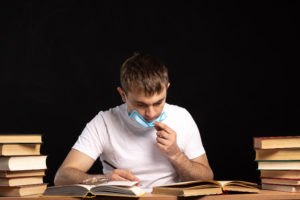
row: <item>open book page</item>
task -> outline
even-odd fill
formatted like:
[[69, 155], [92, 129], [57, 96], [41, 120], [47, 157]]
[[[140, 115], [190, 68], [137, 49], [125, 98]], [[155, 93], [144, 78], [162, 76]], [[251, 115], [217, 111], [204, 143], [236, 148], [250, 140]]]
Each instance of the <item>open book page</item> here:
[[145, 191], [141, 189], [141, 188], [137, 186], [138, 182], [134, 181], [108, 181], [110, 182], [103, 183], [93, 186], [90, 190], [93, 194], [98, 195], [96, 194], [107, 195], [118, 195], [139, 196], [145, 194]]
[[255, 183], [244, 181], [217, 181], [223, 186], [230, 185], [235, 186], [250, 187], [254, 187], [258, 185]]
[[170, 184], [153, 187], [153, 189], [152, 193], [161, 194], [168, 194], [180, 196], [189, 196], [204, 195], [221, 194], [225, 191], [242, 192], [259, 192], [259, 190], [256, 183], [254, 183], [243, 181], [227, 181], [205, 180], [198, 180], [196, 181], [189, 181]]
[[99, 184], [100, 185], [107, 185], [122, 186], [134, 186], [138, 184], [138, 182], [136, 181], [111, 181], [107, 182]]
[[75, 185], [77, 185], [85, 188], [89, 190], [94, 187], [101, 186], [124, 186], [128, 187], [137, 185], [138, 182], [136, 181], [110, 181], [108, 182], [102, 183], [95, 185], [78, 184]]
[[211, 186], [221, 186], [217, 181], [211, 180], [197, 180], [195, 181], [189, 181], [173, 183], [172, 184], [160, 185], [160, 187], [187, 187], [185, 186], [189, 187], [193, 186], [195, 184], [197, 186], [203, 185], [208, 186], [206, 185]]
[[244, 181], [219, 181], [220, 185], [221, 184], [224, 191], [228, 191], [243, 192], [252, 192], [257, 193], [259, 192], [258, 185], [255, 183]]
[[140, 196], [144, 194], [145, 192], [137, 186], [136, 186], [138, 182], [134, 181], [108, 181], [110, 182], [94, 185], [78, 184], [48, 187], [45, 193], [44, 192], [44, 196], [71, 196], [80, 197], [91, 196], [100, 195], [121, 196]]
[[157, 186], [153, 187], [152, 193], [155, 194], [166, 194], [180, 196], [192, 196], [207, 195], [222, 194], [222, 190], [221, 188], [222, 186], [217, 182], [213, 180], [198, 180], [196, 181], [190, 181], [175, 183]]

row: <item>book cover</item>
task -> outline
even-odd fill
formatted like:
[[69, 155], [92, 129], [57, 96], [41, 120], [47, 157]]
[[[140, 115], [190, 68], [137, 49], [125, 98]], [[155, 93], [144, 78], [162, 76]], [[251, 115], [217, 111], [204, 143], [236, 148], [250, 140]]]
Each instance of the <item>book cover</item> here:
[[0, 186], [21, 186], [25, 185], [42, 184], [43, 182], [43, 176], [34, 176], [30, 177], [26, 177], [8, 178], [0, 178]]
[[47, 188], [47, 184], [35, 184], [37, 185], [33, 185], [15, 186], [0, 186], [0, 196], [9, 197], [16, 197], [27, 196], [38, 195], [42, 195], [46, 189]]
[[289, 178], [300, 179], [300, 171], [296, 170], [260, 170], [260, 174], [261, 178]]
[[256, 161], [258, 164], [258, 170], [300, 170], [300, 160], [272, 160], [268, 161]]
[[29, 170], [34, 170], [47, 169], [46, 162], [47, 155], [37, 155], [33, 156], [14, 156], [0, 157], [0, 170], [5, 171], [5, 170], [10, 171]]
[[40, 153], [41, 143], [10, 143], [6, 144], [0, 143], [0, 156], [7, 156], [26, 155], [40, 155]]
[[300, 148], [277, 148], [275, 149], [255, 149], [255, 154], [256, 152], [255, 159], [256, 160], [299, 160], [300, 158]]
[[300, 136], [276, 136], [274, 137], [254, 137], [253, 140], [253, 144], [255, 149], [260, 149], [279, 148], [300, 148]]
[[265, 190], [273, 190], [277, 191], [292, 192], [300, 192], [300, 186], [287, 185], [271, 184], [261, 184], [261, 188]]
[[14, 133], [16, 134], [0, 134], [0, 143], [42, 143], [42, 134], [20, 134]]
[[283, 178], [282, 178], [261, 178], [261, 183], [268, 184], [272, 184], [287, 185], [293, 185], [300, 186], [300, 179]]

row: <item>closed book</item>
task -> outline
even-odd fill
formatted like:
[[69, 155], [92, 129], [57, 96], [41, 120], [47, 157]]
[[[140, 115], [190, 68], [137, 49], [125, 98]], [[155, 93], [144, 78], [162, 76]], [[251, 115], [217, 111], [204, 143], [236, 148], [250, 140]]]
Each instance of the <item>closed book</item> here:
[[40, 176], [45, 176], [45, 169], [41, 169], [43, 170], [26, 170], [10, 171], [6, 170], [2, 171], [0, 171], [0, 178], [10, 178], [23, 177]]
[[47, 156], [45, 155], [36, 155], [34, 156], [16, 156], [0, 157], [0, 170], [18, 171], [19, 170], [32, 170], [45, 169], [47, 168], [46, 164], [46, 160]]
[[0, 156], [7, 156], [24, 155], [40, 155], [40, 150], [41, 144], [39, 143], [19, 143], [17, 144], [13, 143], [10, 143], [6, 144], [0, 144]]
[[255, 160], [300, 160], [300, 148], [280, 148], [278, 149], [257, 149], [255, 150], [256, 154]]
[[43, 177], [41, 176], [35, 176], [31, 177], [26, 177], [10, 178], [0, 178], [0, 186], [18, 186], [27, 185], [38, 184], [42, 184], [43, 182]]
[[42, 135], [40, 134], [0, 134], [0, 143], [42, 143]]
[[296, 179], [300, 179], [300, 171], [296, 170], [260, 170], [260, 174], [261, 178], [287, 178]]
[[288, 185], [296, 185], [300, 186], [300, 179], [295, 179], [279, 178], [261, 178], [261, 183], [270, 184]]
[[300, 192], [300, 186], [289, 185], [285, 185], [271, 184], [261, 184], [261, 188], [265, 190], [273, 190], [277, 191], [292, 192]]
[[277, 161], [271, 160], [273, 161], [257, 161], [258, 163], [258, 170], [300, 170], [300, 160], [288, 161], [283, 160]]
[[277, 136], [273, 137], [254, 137], [253, 140], [254, 148], [257, 149], [282, 148], [300, 148], [300, 136]]
[[47, 184], [35, 184], [37, 185], [33, 185], [15, 186], [0, 186], [0, 196], [14, 197], [29, 196], [40, 196], [43, 194], [47, 187]]

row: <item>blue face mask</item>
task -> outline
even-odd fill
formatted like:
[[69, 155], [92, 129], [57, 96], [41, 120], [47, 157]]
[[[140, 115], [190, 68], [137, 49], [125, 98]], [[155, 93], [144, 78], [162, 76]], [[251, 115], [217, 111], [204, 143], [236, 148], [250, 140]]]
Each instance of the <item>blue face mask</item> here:
[[160, 122], [164, 120], [167, 116], [164, 111], [161, 114], [161, 115], [151, 122], [148, 122], [135, 110], [131, 113], [128, 112], [129, 117], [139, 125], [142, 127], [146, 128], [150, 128], [154, 127], [154, 122]]

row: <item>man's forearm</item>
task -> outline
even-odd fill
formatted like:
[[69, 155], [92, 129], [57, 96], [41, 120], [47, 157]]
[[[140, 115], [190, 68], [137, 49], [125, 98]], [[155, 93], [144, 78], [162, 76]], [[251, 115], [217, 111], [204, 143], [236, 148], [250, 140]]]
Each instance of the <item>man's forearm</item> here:
[[213, 179], [213, 173], [209, 166], [190, 160], [184, 153], [180, 152], [175, 156], [169, 159], [180, 177], [182, 181], [200, 180], [200, 179], [204, 180], [205, 179]]
[[58, 170], [58, 171], [55, 177], [54, 182], [55, 185], [61, 185], [76, 184], [81, 183], [85, 180], [92, 177], [100, 177], [104, 175], [98, 174], [89, 174], [74, 168], [68, 167]]

